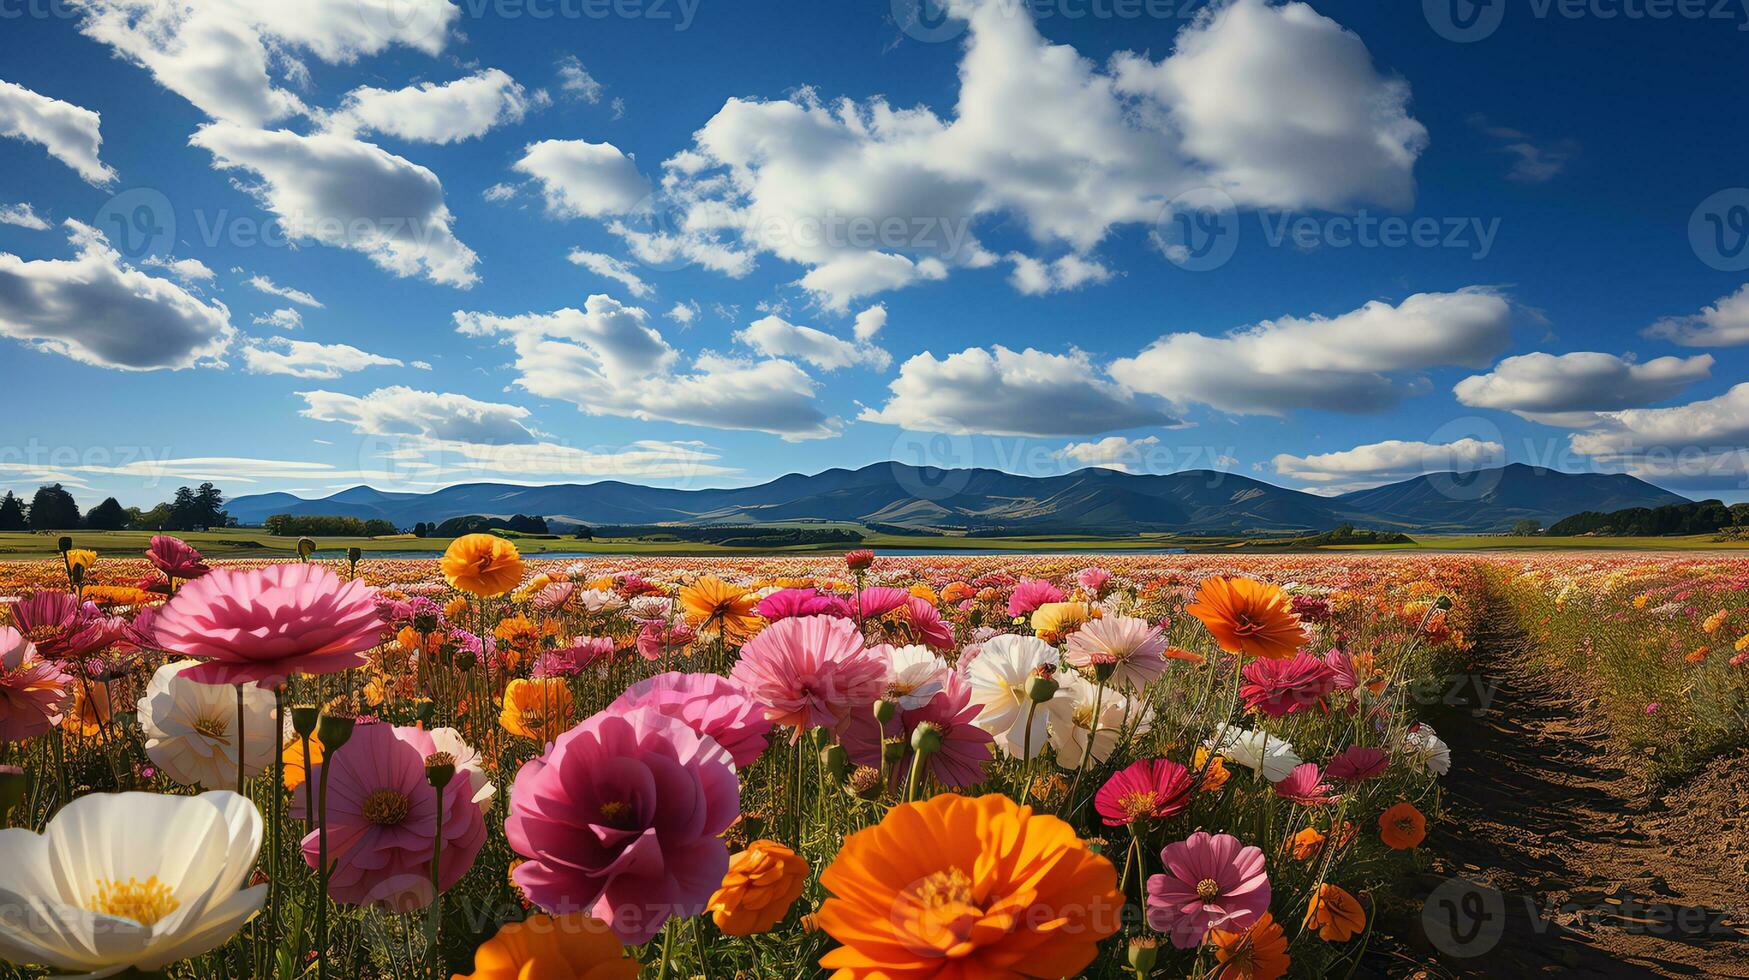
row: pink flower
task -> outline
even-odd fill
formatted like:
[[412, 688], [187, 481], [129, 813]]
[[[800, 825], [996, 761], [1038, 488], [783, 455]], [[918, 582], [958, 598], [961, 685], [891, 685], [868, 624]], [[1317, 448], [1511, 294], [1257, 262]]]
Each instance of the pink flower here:
[[908, 591], [898, 588], [874, 586], [866, 588], [855, 594], [849, 604], [853, 611], [865, 620], [879, 617], [904, 605], [908, 599], [912, 598]]
[[122, 636], [124, 620], [104, 616], [93, 603], [82, 603], [73, 595], [61, 592], [38, 591], [25, 596], [11, 606], [11, 619], [28, 641], [35, 645], [38, 654], [51, 660], [70, 661], [79, 660], [107, 647]]
[[1090, 620], [1069, 636], [1063, 659], [1077, 668], [1110, 668], [1109, 680], [1141, 690], [1161, 675], [1167, 666], [1165, 653], [1167, 645], [1161, 628], [1135, 617], [1113, 617], [1108, 619]]
[[700, 914], [728, 868], [728, 850], [719, 837], [739, 816], [739, 788], [729, 752], [708, 736], [701, 736], [681, 720], [647, 707], [624, 712], [601, 712], [560, 736], [544, 755], [524, 765], [514, 781], [506, 833], [511, 849], [528, 859], [514, 870], [514, 879], [532, 903], [559, 915], [585, 910], [605, 922], [629, 945], [653, 938], [672, 914], [683, 918]]
[[531, 668], [532, 675], [536, 677], [575, 677], [588, 667], [611, 658], [615, 649], [613, 640], [609, 638], [580, 637], [572, 640], [566, 646], [542, 653]]
[[1302, 651], [1287, 659], [1255, 658], [1243, 667], [1244, 682], [1240, 692], [1248, 707], [1271, 717], [1278, 717], [1309, 709], [1322, 704], [1322, 697], [1335, 688], [1334, 673], [1324, 661]]
[[34, 646], [12, 627], [0, 627], [0, 742], [20, 742], [44, 733], [60, 723], [66, 685], [71, 679], [52, 663], [39, 657]]
[[1197, 782], [1182, 764], [1163, 758], [1139, 760], [1112, 775], [1096, 794], [1094, 804], [1107, 826], [1127, 825], [1139, 820], [1154, 820], [1167, 818], [1183, 811], [1189, 806]]
[[1361, 685], [1351, 656], [1339, 648], [1333, 648], [1325, 654], [1323, 660], [1332, 673], [1332, 679], [1336, 689], [1348, 691], [1354, 690]]
[[1330, 777], [1347, 782], [1358, 782], [1381, 775], [1389, 765], [1388, 754], [1379, 748], [1355, 746], [1347, 749], [1330, 760], [1326, 771]]
[[665, 653], [679, 652], [696, 640], [697, 633], [691, 626], [681, 622], [669, 623], [652, 620], [644, 623], [639, 632], [636, 643], [639, 654], [648, 661], [661, 660]]
[[1211, 928], [1240, 932], [1256, 922], [1269, 908], [1271, 892], [1262, 851], [1229, 835], [1195, 832], [1188, 839], [1167, 845], [1160, 854], [1166, 872], [1148, 878], [1146, 922], [1153, 931], [1168, 934], [1173, 945], [1183, 950], [1199, 946]]
[[[403, 913], [427, 906], [434, 898], [430, 880], [437, 802], [436, 790], [426, 781], [425, 760], [434, 753], [446, 752], [456, 760], [456, 774], [443, 791], [443, 845], [440, 862], [439, 890], [451, 889], [472, 867], [487, 834], [485, 820], [495, 790], [478, 764], [476, 755], [452, 728], [428, 730], [380, 724], [359, 724], [344, 747], [311, 768], [311, 778], [320, 783], [324, 768], [329, 768], [326, 810], [328, 859], [334, 865], [329, 880], [329, 896], [345, 904], [380, 907]], [[318, 867], [319, 833], [313, 829], [301, 843], [304, 859], [313, 868]], [[294, 817], [307, 818], [303, 794], [293, 793]]]
[[1306, 806], [1326, 804], [1336, 799], [1332, 786], [1325, 781], [1317, 763], [1307, 762], [1297, 766], [1283, 779], [1276, 782], [1272, 788], [1276, 795]]
[[770, 622], [801, 616], [820, 615], [834, 615], [849, 618], [851, 614], [849, 606], [842, 597], [823, 595], [814, 589], [800, 588], [778, 590], [762, 599], [756, 608], [759, 615]]
[[383, 624], [374, 599], [375, 590], [357, 580], [343, 582], [330, 570], [317, 564], [289, 563], [248, 570], [221, 568], [182, 587], [175, 598], [161, 608], [152, 626], [158, 645], [172, 653], [208, 662], [187, 670], [183, 676], [204, 684], [233, 684], [254, 681], [271, 687], [293, 673], [320, 675], [364, 665], [363, 653], [379, 643]]
[[882, 768], [883, 737], [899, 739], [905, 750], [894, 777], [900, 787], [905, 786], [915, 754], [911, 747], [912, 734], [921, 726], [932, 726], [940, 737], [941, 748], [927, 756], [926, 771], [951, 789], [983, 783], [992, 754], [993, 735], [972, 723], [982, 706], [971, 704], [971, 687], [955, 673], [942, 672], [943, 686], [922, 707], [899, 712], [882, 727], [869, 710], [853, 713], [844, 725], [841, 738], [850, 759], [858, 765]]
[[762, 710], [732, 681], [717, 674], [669, 672], [652, 677], [631, 686], [608, 707], [608, 711], [623, 713], [647, 706], [682, 721], [698, 733], [712, 738], [728, 751], [738, 769], [743, 770], [752, 765], [767, 746], [767, 737], [772, 726]]
[[1092, 566], [1078, 572], [1076, 576], [1077, 584], [1090, 596], [1097, 598], [1112, 577], [1111, 572], [1096, 566]]
[[189, 580], [199, 578], [210, 572], [211, 568], [204, 563], [198, 550], [179, 539], [169, 535], [154, 535], [145, 556], [153, 565], [168, 578]]
[[1028, 615], [1040, 606], [1047, 603], [1062, 601], [1063, 597], [1061, 590], [1047, 581], [1035, 579], [1024, 579], [1015, 585], [1007, 603], [1007, 612], [1010, 617], [1018, 617]]
[[903, 604], [906, 622], [913, 637], [934, 650], [951, 650], [956, 644], [952, 627], [943, 620], [938, 609], [923, 598], [910, 595]]
[[792, 744], [804, 730], [819, 726], [838, 727], [852, 711], [867, 709], [883, 693], [887, 664], [879, 657], [868, 653], [854, 622], [834, 617], [810, 616], [782, 620], [765, 628], [742, 648], [740, 658], [729, 676], [764, 708], [770, 721], [793, 727]]

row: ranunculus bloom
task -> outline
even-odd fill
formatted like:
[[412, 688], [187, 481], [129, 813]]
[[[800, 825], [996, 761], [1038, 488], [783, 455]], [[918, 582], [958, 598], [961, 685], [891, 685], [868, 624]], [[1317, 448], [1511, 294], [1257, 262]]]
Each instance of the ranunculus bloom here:
[[0, 930], [0, 958], [13, 963], [43, 964], [79, 978], [108, 977], [132, 967], [149, 974], [225, 944], [262, 906], [269, 890], [266, 883], [246, 888], [264, 833], [260, 813], [248, 798], [226, 791], [193, 796], [132, 792], [76, 797], [51, 818], [42, 836], [25, 829], [0, 830], [0, 892], [9, 914], [6, 928]]
[[519, 584], [525, 573], [525, 565], [513, 542], [495, 535], [478, 533], [464, 535], [451, 542], [440, 562], [440, 570], [452, 588], [478, 596], [496, 596], [509, 592]]
[[187, 671], [189, 679], [208, 684], [237, 684], [252, 680], [271, 687], [292, 673], [325, 674], [364, 665], [364, 653], [379, 643], [383, 625], [372, 588], [357, 580], [342, 582], [329, 568], [313, 564], [289, 563], [253, 569], [220, 568], [187, 584], [157, 613], [152, 625], [154, 640], [163, 650], [205, 662]]
[[1226, 834], [1211, 835], [1200, 830], [1185, 840], [1168, 844], [1160, 854], [1165, 873], [1153, 875], [1147, 881], [1147, 922], [1150, 929], [1168, 935], [1174, 947], [1191, 950], [1202, 943], [1210, 929], [1238, 930], [1249, 926], [1268, 910], [1271, 894], [1262, 851]]
[[820, 882], [831, 895], [816, 914], [821, 928], [841, 944], [821, 957], [820, 964], [840, 980], [872, 980], [876, 978], [981, 977], [1057, 978], [1079, 976], [1097, 956], [1099, 943], [1120, 927], [1123, 897], [1117, 892], [1115, 868], [1078, 838], [1071, 826], [1054, 816], [1040, 815], [997, 793], [974, 799], [945, 793], [928, 800], [894, 807], [877, 826], [850, 835]]
[[1163, 758], [1141, 759], [1112, 775], [1095, 795], [1095, 808], [1107, 826], [1123, 826], [1142, 820], [1164, 819], [1181, 812], [1187, 808], [1196, 789], [1196, 781], [1183, 764]]
[[698, 915], [725, 876], [729, 855], [719, 836], [740, 816], [739, 787], [730, 755], [722, 746], [678, 719], [647, 707], [625, 712], [601, 712], [560, 736], [546, 754], [524, 765], [514, 780], [506, 832], [511, 849], [528, 859], [515, 867], [514, 879], [531, 902], [552, 912], [588, 911], [609, 924], [627, 944], [644, 943], [656, 935], [669, 917]]
[[951, 625], [944, 621], [938, 608], [927, 600], [917, 596], [909, 596], [900, 608], [900, 614], [904, 622], [904, 627], [912, 638], [935, 650], [942, 651], [954, 649], [955, 644], [954, 633]]
[[1007, 612], [1010, 617], [1019, 617], [1028, 615], [1040, 606], [1046, 603], [1061, 601], [1064, 597], [1060, 589], [1045, 580], [1025, 579], [1016, 584], [1008, 599]]
[[[1029, 751], [1035, 756], [1042, 751], [1048, 740], [1048, 729], [1051, 716], [1050, 703], [1040, 704], [1034, 712], [1027, 691], [1028, 682], [1034, 671], [1046, 665], [1053, 667], [1059, 662], [1057, 650], [1035, 637], [1003, 634], [985, 640], [965, 674], [972, 688], [972, 702], [982, 707], [974, 722], [994, 736], [997, 746], [1010, 757], [1023, 757]], [[1053, 699], [1072, 707], [1073, 693], [1060, 688]]]
[[903, 646], [879, 645], [868, 648], [870, 653], [880, 657], [886, 662], [887, 672], [883, 697], [894, 700], [901, 710], [912, 710], [923, 706], [941, 690], [950, 672], [945, 661], [924, 646]]
[[881, 617], [903, 606], [909, 598], [913, 598], [907, 590], [892, 587], [875, 586], [865, 588], [854, 594], [847, 603], [855, 614], [866, 620]]
[[1084, 569], [1077, 573], [1075, 582], [1092, 597], [1097, 599], [1112, 576], [1110, 572], [1097, 566], [1093, 566]]
[[1036, 635], [1048, 642], [1054, 643], [1073, 632], [1090, 619], [1089, 608], [1082, 602], [1061, 601], [1044, 603], [1034, 609], [1030, 615], [1029, 624]]
[[1249, 662], [1243, 668], [1244, 683], [1239, 690], [1248, 708], [1271, 717], [1279, 717], [1321, 706], [1325, 695], [1335, 688], [1335, 675], [1325, 661], [1301, 651], [1288, 659], [1260, 659]]
[[242, 685], [244, 728], [242, 740], [238, 738], [237, 686], [203, 684], [185, 677], [184, 672], [198, 664], [194, 660], [172, 661], [158, 668], [138, 702], [138, 718], [146, 738], [145, 749], [152, 762], [178, 783], [214, 789], [236, 784], [239, 754], [243, 754], [245, 775], [259, 775], [271, 764], [278, 739], [275, 729], [275, 697], [252, 682]]
[[767, 738], [772, 726], [761, 708], [734, 682], [717, 674], [669, 672], [639, 682], [626, 689], [606, 710], [624, 713], [639, 708], [648, 707], [681, 720], [700, 734], [712, 738], [728, 751], [738, 769], [744, 770], [755, 762], [767, 746]]
[[709, 899], [707, 907], [717, 927], [726, 935], [744, 936], [768, 932], [783, 918], [806, 886], [809, 869], [807, 861], [786, 845], [761, 838], [731, 857], [728, 870], [721, 885]]
[[71, 679], [54, 664], [41, 658], [32, 644], [12, 627], [0, 627], [0, 742], [24, 741], [47, 732], [62, 721], [61, 707], [66, 695], [66, 685]]
[[640, 964], [629, 955], [608, 925], [583, 912], [560, 916], [537, 914], [519, 922], [509, 922], [474, 952], [474, 973], [455, 977], [476, 980], [637, 980]]
[[146, 552], [147, 559], [161, 572], [169, 578], [186, 580], [198, 578], [210, 572], [211, 568], [203, 562], [201, 554], [194, 548], [176, 537], [165, 535], [154, 535]]
[[852, 762], [879, 769], [883, 764], [883, 738], [899, 739], [904, 755], [893, 768], [896, 785], [905, 786], [915, 757], [910, 737], [922, 725], [932, 726], [940, 738], [940, 748], [927, 756], [926, 771], [948, 787], [971, 786], [984, 781], [991, 756], [992, 735], [973, 723], [980, 709], [972, 701], [971, 687], [960, 676], [947, 672], [940, 689], [921, 707], [901, 711], [882, 727], [870, 711], [853, 713], [842, 728], [842, 741]]
[[1326, 882], [1321, 884], [1309, 900], [1304, 922], [1307, 929], [1316, 931], [1321, 938], [1327, 941], [1341, 942], [1349, 940], [1364, 930], [1366, 925], [1366, 915], [1358, 900], [1344, 889]]
[[1426, 824], [1424, 815], [1411, 803], [1400, 802], [1383, 811], [1378, 818], [1382, 842], [1393, 849], [1402, 850], [1419, 846], [1426, 837]]
[[[344, 746], [312, 767], [311, 777], [320, 785], [324, 768], [329, 769], [325, 817], [328, 825], [327, 858], [334, 865], [328, 881], [330, 897], [345, 904], [378, 907], [404, 913], [428, 906], [435, 897], [430, 884], [438, 791], [426, 781], [425, 760], [439, 751], [454, 757], [457, 772], [444, 789], [439, 890], [448, 891], [470, 870], [486, 837], [485, 818], [495, 791], [473, 752], [453, 729], [426, 730], [378, 723], [358, 726]], [[318, 867], [319, 833], [313, 829], [302, 841], [303, 857], [312, 868]], [[305, 818], [303, 794], [293, 794], [292, 816]]]
[[1327, 774], [1333, 778], [1347, 782], [1359, 782], [1382, 774], [1389, 765], [1389, 757], [1383, 750], [1373, 747], [1353, 746], [1332, 758], [1327, 767]]
[[705, 575], [680, 590], [679, 600], [689, 622], [703, 630], [720, 629], [725, 636], [739, 639], [751, 636], [759, 629], [761, 621], [754, 611], [757, 601], [756, 597], [743, 588], [732, 585], [713, 575]]
[[78, 660], [110, 645], [120, 639], [125, 628], [125, 620], [104, 616], [95, 604], [79, 602], [77, 597], [64, 592], [38, 591], [26, 595], [10, 607], [11, 619], [24, 638], [33, 644], [41, 657], [66, 662]]
[[769, 622], [802, 616], [819, 615], [838, 615], [849, 616], [849, 605], [839, 596], [824, 595], [811, 588], [785, 588], [772, 593], [760, 600], [756, 608], [758, 615]]
[[1165, 671], [1167, 646], [1162, 629], [1136, 617], [1110, 617], [1090, 621], [1069, 636], [1063, 660], [1077, 668], [1110, 671], [1109, 683], [1141, 690]]
[[884, 659], [868, 652], [854, 622], [834, 617], [810, 616], [783, 620], [767, 627], [744, 646], [730, 676], [756, 702], [764, 706], [768, 720], [793, 727], [792, 743], [804, 730], [819, 726], [838, 727], [852, 711], [868, 709], [882, 693], [887, 667]]
[[1222, 968], [1215, 980], [1278, 980], [1286, 974], [1291, 964], [1285, 933], [1268, 912], [1247, 929], [1230, 930], [1218, 929], [1211, 931], [1210, 940], [1215, 947], [1215, 956]]
[[1186, 607], [1186, 611], [1201, 621], [1223, 649], [1231, 653], [1268, 659], [1289, 658], [1299, 651], [1306, 638], [1304, 630], [1285, 593], [1277, 586], [1243, 578], [1211, 577], [1200, 582], [1195, 602]]
[[571, 725], [573, 717], [573, 696], [567, 681], [561, 677], [544, 677], [533, 679], [512, 679], [506, 687], [499, 720], [502, 727], [511, 734], [532, 739], [543, 745], [555, 739]]
[[1323, 775], [1316, 763], [1307, 762], [1295, 767], [1285, 778], [1275, 782], [1273, 789], [1276, 795], [1302, 805], [1319, 805], [1331, 802], [1336, 798], [1330, 785], [1324, 781]]

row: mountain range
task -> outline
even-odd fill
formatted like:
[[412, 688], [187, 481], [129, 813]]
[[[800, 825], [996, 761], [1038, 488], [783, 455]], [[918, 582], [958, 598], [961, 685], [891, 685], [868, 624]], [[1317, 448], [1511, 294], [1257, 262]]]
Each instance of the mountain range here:
[[386, 492], [360, 485], [317, 500], [276, 493], [236, 497], [226, 507], [239, 524], [258, 524], [275, 513], [383, 518], [401, 528], [461, 516], [539, 515], [558, 523], [588, 525], [742, 525], [844, 522], [915, 530], [1027, 534], [1068, 532], [1100, 537], [1147, 531], [1217, 534], [1326, 530], [1342, 524], [1406, 531], [1499, 531], [1529, 517], [1546, 525], [1575, 513], [1680, 503], [1688, 499], [1627, 475], [1565, 472], [1518, 464], [1461, 473], [1437, 473], [1335, 496], [1323, 496], [1277, 486], [1229, 472], [1198, 470], [1148, 476], [1095, 467], [1042, 478], [988, 469], [939, 469], [892, 462], [809, 474], [792, 474], [749, 488], [681, 490], [614, 482], [538, 486], [481, 483], [457, 485], [428, 493]]

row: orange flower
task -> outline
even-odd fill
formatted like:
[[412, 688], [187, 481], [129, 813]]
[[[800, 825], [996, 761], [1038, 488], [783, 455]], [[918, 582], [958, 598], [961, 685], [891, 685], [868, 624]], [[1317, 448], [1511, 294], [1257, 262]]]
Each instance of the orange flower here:
[[[294, 734], [282, 748], [282, 758], [284, 767], [283, 784], [287, 790], [296, 790], [306, 779], [306, 768], [303, 755], [302, 739]], [[321, 764], [323, 760], [322, 745], [313, 733], [310, 737], [310, 765]]]
[[1699, 663], [1705, 660], [1709, 652], [1709, 646], [1702, 645], [1694, 650], [1690, 651], [1685, 657], [1686, 662], [1691, 663]]
[[897, 806], [876, 826], [850, 835], [820, 882], [831, 894], [816, 916], [819, 926], [841, 944], [819, 960], [836, 980], [938, 976], [1059, 978], [1079, 975], [1097, 956], [1099, 942], [1120, 928], [1123, 897], [1116, 891], [1116, 870], [1055, 816], [1039, 815], [998, 793], [975, 798], [945, 793], [923, 802]]
[[1426, 836], [1425, 817], [1412, 803], [1402, 802], [1387, 809], [1378, 817], [1382, 841], [1393, 849], [1409, 849], [1419, 846]]
[[1216, 929], [1210, 931], [1209, 938], [1214, 945], [1216, 958], [1223, 967], [1218, 975], [1219, 980], [1276, 980], [1286, 974], [1291, 962], [1287, 952], [1288, 945], [1283, 931], [1270, 914], [1266, 913], [1245, 932], [1230, 932]]
[[74, 694], [73, 703], [62, 719], [62, 728], [69, 733], [86, 737], [101, 736], [112, 715], [112, 706], [108, 686], [101, 683], [75, 683], [69, 685]]
[[1216, 756], [1210, 761], [1208, 750], [1204, 748], [1198, 748], [1194, 760], [1194, 769], [1203, 773], [1202, 780], [1199, 789], [1204, 792], [1214, 792], [1220, 790], [1226, 783], [1230, 775], [1224, 766], [1224, 757]]
[[976, 595], [977, 591], [968, 584], [960, 581], [955, 581], [944, 587], [941, 593], [941, 602], [949, 604], [957, 604]]
[[1308, 826], [1297, 832], [1291, 840], [1292, 856], [1296, 861], [1307, 861], [1319, 854], [1326, 839], [1325, 835], [1313, 827]]
[[588, 914], [580, 912], [562, 916], [534, 915], [526, 920], [504, 924], [495, 936], [475, 950], [473, 974], [454, 974], [454, 980], [601, 980], [637, 980], [640, 964], [628, 956], [622, 944], [606, 924]]
[[478, 596], [497, 596], [512, 590], [524, 576], [525, 566], [514, 544], [509, 540], [492, 535], [475, 533], [462, 536], [451, 543], [440, 562], [440, 569], [451, 587]]
[[1346, 942], [1366, 928], [1366, 914], [1355, 897], [1336, 885], [1323, 882], [1309, 902], [1304, 922], [1307, 930], [1316, 930], [1321, 939], [1334, 942]]
[[1184, 661], [1199, 665], [1206, 663], [1206, 658], [1198, 653], [1170, 645], [1163, 654], [1166, 658]]
[[1203, 581], [1199, 586], [1195, 602], [1186, 607], [1187, 612], [1201, 620], [1223, 649], [1232, 653], [1269, 659], [1290, 659], [1306, 642], [1299, 615], [1293, 612], [1287, 596], [1279, 587], [1249, 579], [1213, 577]]
[[752, 636], [759, 628], [761, 621], [754, 611], [758, 598], [739, 587], [731, 585], [714, 575], [705, 575], [680, 590], [679, 599], [688, 617], [693, 623], [704, 624], [718, 621], [726, 635], [744, 638]]
[[140, 606], [158, 602], [163, 597], [132, 586], [118, 586], [86, 585], [81, 592], [81, 598], [101, 606]]
[[805, 887], [809, 869], [807, 862], [792, 849], [778, 842], [762, 839], [751, 843], [748, 848], [733, 855], [721, 886], [711, 897], [707, 906], [717, 927], [726, 935], [743, 936], [768, 932], [783, 918]]
[[469, 613], [469, 604], [466, 598], [458, 596], [446, 602], [443, 608], [444, 617], [451, 622], [458, 623], [463, 622]]
[[534, 679], [513, 679], [505, 689], [500, 725], [511, 734], [532, 739], [542, 744], [553, 740], [570, 727], [573, 710], [573, 696], [564, 678], [550, 677]]

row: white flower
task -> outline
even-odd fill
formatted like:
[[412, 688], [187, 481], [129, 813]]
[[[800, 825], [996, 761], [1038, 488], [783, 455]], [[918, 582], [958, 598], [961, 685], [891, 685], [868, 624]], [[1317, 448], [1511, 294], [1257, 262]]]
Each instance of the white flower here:
[[269, 886], [262, 884], [244, 890], [262, 841], [262, 820], [252, 801], [237, 794], [221, 790], [191, 797], [147, 793], [93, 794], [74, 799], [51, 819], [43, 835], [20, 829], [0, 830], [0, 905], [7, 913], [5, 928], [0, 928], [0, 959], [16, 963], [44, 964], [78, 978], [105, 978], [133, 966], [148, 973], [223, 945], [263, 906]]
[[[1033, 757], [1042, 752], [1048, 738], [1049, 709], [1042, 705], [1032, 716], [1029, 739], [1028, 714], [1032, 704], [1026, 690], [1032, 672], [1042, 664], [1057, 665], [1059, 655], [1054, 648], [1035, 637], [1003, 634], [985, 641], [966, 674], [972, 689], [972, 702], [982, 706], [972, 723], [994, 735], [996, 746], [1012, 757], [1023, 757], [1029, 745]], [[1059, 689], [1056, 698], [1070, 697]]]
[[625, 601], [615, 591], [599, 589], [587, 589], [575, 593], [573, 597], [575, 603], [591, 614], [619, 609], [625, 605]]
[[467, 777], [474, 792], [469, 801], [481, 805], [482, 817], [490, 810], [488, 801], [495, 795], [495, 788], [481, 764], [478, 751], [466, 743], [456, 728], [440, 727], [430, 731], [435, 753], [448, 753], [454, 760], [456, 773]]
[[[182, 671], [198, 663], [192, 659], [163, 664], [154, 674], [138, 704], [138, 718], [146, 736], [145, 750], [154, 763], [178, 783], [216, 789], [236, 785], [238, 753], [237, 686], [203, 684], [181, 676]], [[271, 764], [278, 741], [275, 731], [273, 694], [250, 682], [243, 685], [245, 774], [258, 775]]]
[[1403, 737], [1403, 744], [1417, 763], [1436, 775], [1445, 775], [1449, 770], [1451, 763], [1450, 747], [1438, 737], [1430, 727], [1423, 725], [1414, 730], [1407, 732]]
[[[1066, 671], [1056, 675], [1061, 684], [1058, 697], [1047, 705], [1051, 713], [1050, 737], [1058, 766], [1073, 770], [1081, 766], [1091, 740], [1093, 761], [1102, 763], [1108, 758], [1125, 732], [1133, 728], [1133, 734], [1140, 735], [1150, 730], [1154, 712], [1144, 703], [1131, 700], [1109, 686], [1101, 697], [1098, 686], [1075, 673]], [[1098, 729], [1094, 731], [1093, 719], [1096, 703], [1099, 714]]]
[[925, 706], [943, 688], [949, 669], [944, 659], [926, 647], [918, 645], [895, 647], [885, 644], [869, 648], [871, 652], [884, 657], [888, 666], [886, 688], [888, 695], [895, 698], [901, 710], [914, 710]]
[[1303, 762], [1290, 743], [1264, 732], [1241, 729], [1226, 724], [1216, 725], [1214, 733], [1204, 743], [1204, 747], [1236, 763], [1261, 773], [1265, 779], [1272, 783], [1281, 781]]
[[647, 620], [667, 620], [673, 613], [673, 600], [669, 597], [654, 595], [641, 595], [631, 599], [629, 604], [631, 615], [636, 618]]

